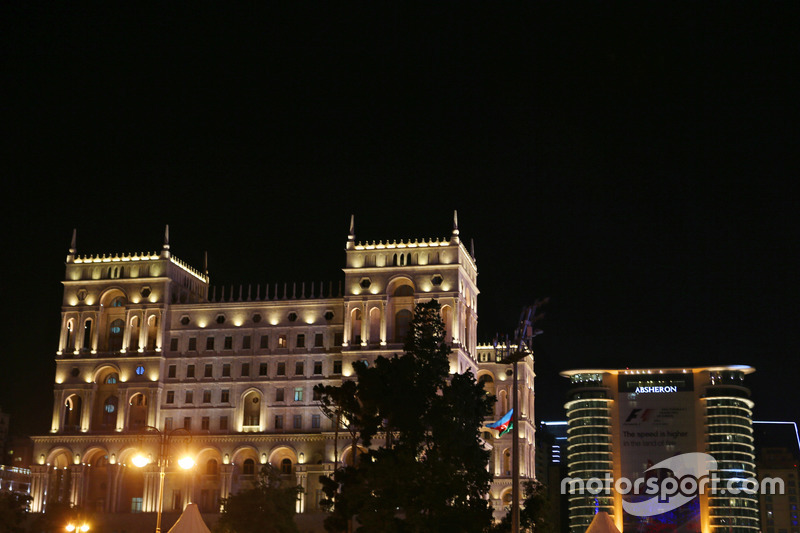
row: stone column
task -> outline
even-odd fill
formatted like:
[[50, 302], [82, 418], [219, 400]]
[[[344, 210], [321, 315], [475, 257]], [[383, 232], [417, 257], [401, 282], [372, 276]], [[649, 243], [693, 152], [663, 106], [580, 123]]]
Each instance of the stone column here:
[[369, 318], [368, 309], [369, 307], [365, 301], [360, 304], [361, 310], [361, 314], [362, 318], [361, 323], [361, 336], [362, 344], [366, 344], [368, 342], [369, 326]]
[[157, 512], [158, 508], [159, 473], [160, 471], [158, 465], [151, 464], [144, 467], [144, 479], [143, 502], [142, 512]]
[[51, 432], [56, 433], [60, 427], [62, 407], [62, 403], [63, 391], [55, 390], [54, 393], [54, 403], [52, 419], [51, 424]]
[[224, 464], [220, 466], [220, 491], [219, 498], [222, 499], [228, 498], [231, 494], [234, 465], [230, 464]]
[[32, 498], [31, 507], [31, 512], [40, 513], [44, 511], [44, 505], [46, 498], [50, 469], [47, 465], [31, 465], [31, 486], [30, 493]]
[[72, 506], [82, 506], [84, 502], [85, 488], [85, 478], [86, 466], [83, 464], [74, 464], [69, 467], [71, 471], [71, 484], [69, 501]]
[[387, 337], [387, 331], [386, 308], [386, 302], [381, 300], [380, 305], [380, 310], [381, 314], [380, 321], [380, 345], [385, 346], [388, 340]]
[[124, 474], [124, 470], [126, 467], [118, 463], [107, 465], [107, 484], [105, 510], [108, 513], [113, 513], [118, 512], [120, 488]]
[[305, 512], [307, 485], [307, 476], [308, 474], [306, 465], [296, 465], [296, 471], [297, 485], [301, 485], [302, 491], [298, 497], [296, 512], [299, 514]]

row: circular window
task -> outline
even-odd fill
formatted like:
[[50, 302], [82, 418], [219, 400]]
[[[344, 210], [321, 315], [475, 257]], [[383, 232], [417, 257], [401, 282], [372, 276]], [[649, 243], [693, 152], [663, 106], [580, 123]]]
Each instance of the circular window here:
[[437, 286], [441, 285], [443, 281], [443, 277], [442, 276], [437, 274], [433, 276], [431, 280], [433, 285]]
[[80, 370], [76, 367], [72, 369], [71, 372], [72, 377], [78, 377], [80, 373]]
[[326, 311], [324, 314], [324, 318], [329, 321], [333, 319], [334, 317], [334, 313], [331, 311]]
[[106, 404], [104, 408], [107, 413], [112, 413], [115, 411], [115, 407], [113, 404], [109, 403], [107, 404]]
[[144, 374], [145, 370], [144, 366], [140, 365], [138, 366], [137, 366], [135, 370], [136, 374], [141, 376], [142, 375]]
[[140, 292], [141, 296], [145, 298], [149, 297], [151, 293], [151, 289], [147, 287], [143, 287]]
[[368, 278], [363, 278], [360, 282], [360, 284], [361, 288], [366, 289], [370, 287], [371, 283], [370, 279]]
[[189, 324], [190, 322], [190, 318], [187, 316], [185, 316], [181, 318], [181, 324], [185, 326]]
[[260, 322], [262, 318], [260, 314], [257, 313], [253, 315], [252, 320], [254, 323], [258, 323]]
[[259, 402], [259, 398], [255, 397], [252, 399], [252, 403], [254, 403], [254, 404]]
[[223, 324], [225, 321], [226, 320], [224, 315], [219, 315], [218, 317], [217, 315], [216, 322], [219, 324]]
[[287, 316], [288, 320], [292, 322], [296, 321], [298, 316], [297, 313], [294, 312], [290, 312]]

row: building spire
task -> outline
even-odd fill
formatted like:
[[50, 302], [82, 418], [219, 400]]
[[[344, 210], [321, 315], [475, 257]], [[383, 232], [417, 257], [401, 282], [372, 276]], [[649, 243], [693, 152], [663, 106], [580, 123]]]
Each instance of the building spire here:
[[73, 230], [70, 248], [67, 258], [67, 263], [70, 263], [74, 261], [77, 252], [76, 241], [76, 235], [77, 231], [75, 227]]
[[453, 221], [453, 228], [451, 238], [450, 240], [451, 244], [458, 244], [460, 241], [459, 236], [458, 223], [457, 210], [454, 210]]
[[165, 228], [164, 239], [164, 243], [162, 249], [161, 257], [167, 259], [165, 258], [170, 258], [169, 231], [169, 225], [167, 224]]
[[470, 251], [473, 261], [475, 261], [475, 253], [474, 242], [474, 238], [471, 238], [470, 241]]
[[351, 250], [355, 248], [355, 244], [354, 221], [354, 214], [351, 214], [349, 233], [347, 242], [346, 247], [347, 250]]

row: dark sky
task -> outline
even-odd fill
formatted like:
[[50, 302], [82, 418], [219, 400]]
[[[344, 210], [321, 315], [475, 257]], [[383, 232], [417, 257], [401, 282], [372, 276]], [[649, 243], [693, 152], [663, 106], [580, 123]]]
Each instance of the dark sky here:
[[207, 249], [213, 284], [340, 280], [350, 214], [355, 214], [357, 239], [447, 237], [457, 208], [462, 239], [474, 239], [479, 271], [479, 337], [487, 342], [497, 332], [512, 332], [521, 307], [544, 295], [552, 298], [537, 349], [537, 408], [542, 418], [563, 417], [563, 380], [557, 373], [567, 368], [750, 364], [758, 370], [752, 377], [757, 418], [800, 420], [798, 306], [798, 197], [792, 183], [798, 177], [800, 21], [792, 3], [652, 3], [610, 6], [596, 2], [477, 3], [393, 4], [344, 10], [322, 3], [268, 10], [226, 5], [144, 7], [138, 3], [90, 8], [71, 3], [43, 6], [5, 2], [1, 8], [4, 225], [2, 274], [4, 369], [0, 375], [0, 407], [12, 414], [17, 432], [45, 432], [49, 426], [63, 265], [73, 227], [81, 254], [156, 251], [169, 223], [173, 254], [200, 268]]

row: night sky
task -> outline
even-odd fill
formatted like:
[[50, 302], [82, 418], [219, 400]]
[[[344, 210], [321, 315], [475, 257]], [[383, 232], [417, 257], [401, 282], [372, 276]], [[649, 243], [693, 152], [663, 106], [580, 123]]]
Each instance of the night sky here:
[[225, 8], [127, 4], [87, 8], [74, 3], [39, 6], [14, 1], [0, 6], [4, 194], [2, 284], [3, 371], [0, 375], [0, 404], [18, 433], [45, 433], [49, 427], [64, 264], [73, 227], [78, 229], [78, 253], [157, 252], [168, 223], [173, 254], [199, 268], [206, 250], [213, 285], [340, 280], [350, 215], [354, 213], [357, 240], [448, 237], [456, 208], [462, 240], [474, 239], [479, 275], [479, 339], [489, 341], [496, 332], [511, 334], [522, 306], [549, 295], [543, 336], [536, 338], [537, 406], [539, 419], [563, 418], [564, 369], [580, 367], [658, 367], [749, 364], [758, 370], [751, 378], [758, 419], [799, 419], [799, 208], [796, 188], [800, 115], [800, 18], [793, 3], [651, 3], [610, 6], [596, 2], [477, 3], [387, 4], [344, 10], [324, 2], [271, 10], [225, 4]]

